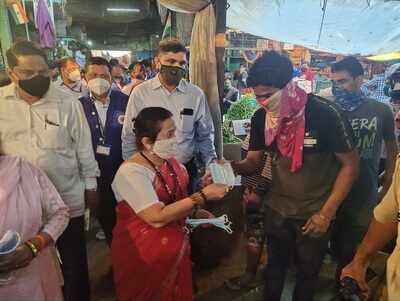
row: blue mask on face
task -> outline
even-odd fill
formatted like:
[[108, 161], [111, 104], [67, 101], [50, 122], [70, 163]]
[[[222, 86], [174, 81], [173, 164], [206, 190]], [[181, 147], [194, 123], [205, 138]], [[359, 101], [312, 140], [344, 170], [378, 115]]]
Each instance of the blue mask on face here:
[[363, 97], [361, 91], [362, 90], [358, 90], [350, 92], [344, 89], [337, 86], [338, 85], [333, 85], [332, 88], [332, 93], [334, 96], [337, 104], [339, 104], [344, 111], [353, 111], [357, 109], [362, 103], [363, 101]]

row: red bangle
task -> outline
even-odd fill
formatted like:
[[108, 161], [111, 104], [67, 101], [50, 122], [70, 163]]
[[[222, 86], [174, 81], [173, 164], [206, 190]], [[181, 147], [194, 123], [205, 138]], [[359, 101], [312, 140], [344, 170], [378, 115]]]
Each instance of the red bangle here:
[[40, 250], [43, 250], [45, 247], [46, 241], [44, 237], [41, 235], [39, 234], [35, 237], [38, 241], [39, 239], [40, 246]]

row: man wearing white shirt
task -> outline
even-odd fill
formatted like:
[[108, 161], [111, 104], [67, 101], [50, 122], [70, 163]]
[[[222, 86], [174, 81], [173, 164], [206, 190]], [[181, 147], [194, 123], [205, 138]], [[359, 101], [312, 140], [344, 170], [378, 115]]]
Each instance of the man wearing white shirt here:
[[97, 185], [96, 178], [99, 174], [99, 169], [93, 153], [90, 131], [80, 103], [50, 82], [48, 66], [45, 53], [31, 42], [22, 41], [15, 44], [7, 51], [8, 67], [8, 75], [12, 81], [10, 85], [0, 88], [0, 143], [3, 153], [22, 157], [41, 169], [45, 172], [57, 189], [65, 203], [69, 206], [71, 218], [69, 225], [56, 243], [63, 263], [64, 285], [64, 296], [66, 301], [86, 301], [90, 299], [87, 261], [84, 228], [84, 219], [85, 201], [89, 207], [94, 207], [97, 200]]
[[57, 64], [60, 74], [60, 79], [56, 83], [61, 89], [75, 97], [78, 98], [87, 94], [88, 92], [86, 87], [82, 83], [81, 73], [79, 65], [76, 62], [72, 57], [66, 57], [59, 60]]
[[147, 107], [161, 107], [171, 111], [177, 128], [178, 150], [178, 154], [177, 159], [186, 166], [190, 176], [191, 181], [190, 188], [194, 189], [193, 184], [197, 177], [197, 167], [195, 163], [195, 151], [198, 151], [204, 164], [207, 165], [216, 158], [214, 143], [214, 128], [208, 105], [203, 91], [198, 87], [188, 82], [184, 78], [187, 66], [186, 49], [178, 40], [161, 40], [158, 52], [158, 63], [160, 66], [160, 73], [155, 77], [145, 82], [133, 89], [128, 104], [122, 132], [122, 144], [123, 158], [127, 159], [137, 151], [132, 123], [132, 119], [136, 117], [141, 110]]

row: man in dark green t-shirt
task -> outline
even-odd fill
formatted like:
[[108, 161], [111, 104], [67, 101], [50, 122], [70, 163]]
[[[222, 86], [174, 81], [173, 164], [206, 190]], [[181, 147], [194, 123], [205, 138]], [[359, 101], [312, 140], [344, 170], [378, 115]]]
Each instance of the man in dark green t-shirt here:
[[308, 95], [292, 81], [293, 65], [287, 57], [271, 50], [259, 58], [250, 70], [247, 85], [253, 88], [257, 101], [263, 107], [257, 111], [252, 118], [249, 150], [245, 160], [231, 163], [234, 170], [240, 174], [252, 174], [261, 163], [265, 150], [272, 154], [272, 182], [265, 200], [265, 230], [267, 238], [268, 256], [268, 264], [266, 270], [265, 300], [280, 300], [291, 256], [295, 257], [297, 277], [293, 300], [312, 300], [315, 286], [330, 237], [331, 223], [335, 216], [337, 210], [347, 195], [357, 174], [358, 156], [355, 146], [351, 126], [338, 107], [332, 102], [312, 95]]
[[[355, 137], [356, 144], [360, 157], [359, 175], [346, 199], [338, 211], [336, 224], [332, 239], [332, 248], [338, 261], [337, 276], [339, 276], [342, 268], [352, 260], [358, 245], [366, 233], [373, 214], [373, 209], [386, 193], [391, 185], [397, 152], [393, 113], [389, 105], [372, 99], [366, 98], [362, 93], [360, 88], [363, 81], [364, 70], [359, 61], [353, 57], [347, 57], [331, 66], [332, 93], [335, 101], [343, 111], [352, 126]], [[378, 194], [379, 161], [383, 142], [387, 153], [383, 187]]]

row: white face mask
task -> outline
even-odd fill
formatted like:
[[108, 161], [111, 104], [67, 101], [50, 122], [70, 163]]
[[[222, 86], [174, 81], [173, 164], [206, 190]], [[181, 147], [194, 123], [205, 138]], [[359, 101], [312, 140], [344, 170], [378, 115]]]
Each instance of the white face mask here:
[[79, 70], [74, 70], [74, 71], [68, 74], [68, 79], [72, 81], [72, 82], [76, 82], [81, 80], [81, 75]]
[[177, 152], [177, 138], [175, 137], [173, 138], [161, 140], [156, 140], [153, 147], [152, 152], [159, 157], [166, 160], [170, 159], [176, 156]]
[[94, 78], [96, 79], [92, 79], [88, 82], [88, 86], [89, 90], [97, 95], [102, 95], [108, 92], [111, 87], [110, 83], [106, 80], [101, 78]]

